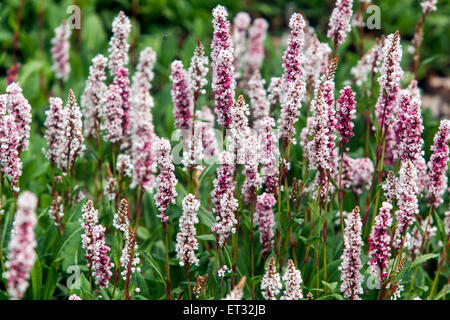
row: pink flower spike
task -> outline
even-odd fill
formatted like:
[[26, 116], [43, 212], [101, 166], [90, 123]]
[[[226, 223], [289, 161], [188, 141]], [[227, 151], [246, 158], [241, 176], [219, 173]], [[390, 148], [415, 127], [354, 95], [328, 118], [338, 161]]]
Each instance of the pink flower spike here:
[[15, 216], [11, 238], [8, 247], [8, 259], [5, 263], [6, 272], [5, 277], [8, 283], [8, 293], [11, 298], [15, 300], [21, 299], [24, 295], [28, 287], [28, 281], [30, 277], [30, 273], [35, 261], [36, 257], [35, 249], [37, 245], [35, 238], [34, 229], [37, 223], [37, 219], [35, 211], [37, 207], [38, 199], [32, 192], [25, 191], [18, 196], [18, 210]]
[[19, 138], [17, 135], [17, 129], [15, 119], [12, 115], [1, 116], [0, 123], [0, 163], [2, 167], [1, 169], [4, 175], [10, 180], [10, 184], [12, 188], [13, 192], [17, 193], [19, 190], [18, 180], [22, 173], [22, 163], [19, 156], [18, 149]]
[[69, 61], [70, 42], [69, 41], [71, 34], [71, 30], [67, 24], [65, 19], [60, 26], [55, 29], [55, 35], [51, 42], [52, 47], [51, 50], [53, 62], [52, 68], [55, 72], [56, 78], [61, 80], [66, 81], [69, 75], [71, 68]]
[[48, 150], [44, 152], [46, 156], [49, 159], [52, 166], [55, 166], [58, 161], [60, 154], [60, 145], [64, 137], [64, 129], [62, 125], [63, 120], [64, 116], [63, 105], [63, 101], [58, 97], [49, 97], [50, 109], [45, 112], [46, 116], [46, 120], [44, 124], [47, 128], [45, 136], [47, 141]]
[[109, 54], [109, 70], [111, 76], [115, 76], [119, 69], [125, 67], [128, 63], [128, 57], [129, 45], [127, 41], [129, 34], [131, 30], [131, 24], [129, 18], [125, 15], [123, 11], [120, 11], [117, 17], [114, 18], [112, 25], [112, 29], [113, 35], [109, 42], [109, 46], [108, 50]]
[[337, 121], [336, 128], [340, 136], [340, 141], [344, 143], [348, 143], [350, 137], [353, 137], [354, 135], [352, 131], [354, 126], [352, 120], [356, 118], [356, 111], [355, 107], [356, 103], [354, 99], [355, 94], [349, 86], [347, 86], [340, 91], [340, 96], [337, 102], [337, 107], [336, 105], [337, 113], [336, 117]]
[[17, 134], [19, 141], [18, 150], [20, 155], [22, 151], [27, 150], [29, 145], [30, 130], [30, 126], [32, 119], [31, 111], [31, 107], [28, 101], [24, 96], [22, 92], [22, 89], [18, 83], [14, 82], [9, 85], [6, 89], [8, 102], [8, 106], [7, 110], [9, 114], [14, 116], [16, 123], [17, 130]]
[[82, 236], [82, 246], [86, 251], [85, 259], [87, 259], [89, 270], [95, 278], [95, 283], [101, 288], [108, 288], [110, 278], [112, 274], [111, 269], [115, 265], [110, 262], [110, 258], [107, 255], [111, 249], [105, 242], [105, 232], [106, 228], [99, 223], [98, 212], [93, 206], [93, 202], [89, 199], [82, 209], [83, 213], [81, 219], [81, 225], [84, 229], [84, 233]]
[[160, 218], [162, 223], [166, 223], [168, 221], [168, 217], [166, 214], [168, 207], [171, 203], [174, 204], [177, 193], [176, 188], [177, 180], [173, 171], [175, 170], [171, 153], [170, 141], [165, 138], [158, 138], [155, 142], [155, 148], [156, 160], [159, 171], [159, 174], [156, 179], [156, 188], [157, 192], [154, 196], [157, 208], [160, 212], [157, 218]]
[[260, 242], [262, 246], [261, 254], [267, 253], [273, 248], [274, 242], [274, 237], [273, 228], [275, 224], [274, 219], [273, 207], [276, 203], [276, 199], [272, 193], [263, 193], [257, 197], [257, 200], [255, 214], [255, 219], [258, 223], [258, 226], [260, 234]]
[[170, 79], [172, 82], [172, 89], [171, 93], [172, 97], [172, 101], [174, 106], [173, 112], [173, 116], [175, 121], [175, 126], [181, 129], [188, 129], [192, 127], [193, 111], [193, 95], [192, 95], [190, 78], [188, 72], [184, 70], [182, 62], [178, 60], [174, 60], [171, 65], [171, 72]]
[[301, 289], [302, 279], [300, 270], [297, 269], [292, 259], [288, 259], [287, 267], [282, 279], [285, 283], [285, 289], [282, 296], [281, 296], [280, 300], [299, 300], [303, 298], [303, 294]]
[[352, 13], [353, 0], [337, 0], [329, 21], [329, 27], [327, 37], [332, 40], [335, 46], [344, 42], [346, 38], [348, 32], [351, 31], [351, 24], [350, 24], [353, 12]]
[[244, 78], [246, 82], [250, 80], [254, 75], [255, 71], [259, 70], [263, 64], [264, 54], [264, 42], [269, 25], [265, 19], [261, 18], [256, 18], [249, 29], [248, 48], [245, 57], [245, 74]]
[[199, 259], [195, 255], [195, 251], [198, 250], [198, 242], [196, 238], [196, 233], [195, 224], [199, 222], [197, 215], [197, 213], [200, 207], [200, 203], [193, 194], [188, 194], [183, 200], [182, 204], [183, 210], [183, 214], [180, 218], [179, 224], [180, 228], [180, 232], [178, 233], [176, 238], [177, 242], [175, 248], [179, 262], [181, 266], [185, 265], [190, 266], [199, 264]]
[[443, 203], [442, 197], [447, 185], [447, 181], [448, 179], [446, 175], [447, 165], [449, 158], [449, 151], [448, 142], [450, 138], [450, 120], [446, 119], [440, 121], [439, 129], [434, 138], [434, 142], [431, 148], [432, 154], [428, 163], [429, 172], [428, 177], [428, 187], [429, 191], [428, 196], [430, 203], [436, 207]]
[[379, 211], [379, 213], [375, 218], [375, 223], [373, 227], [372, 232], [369, 238], [370, 255], [371, 259], [369, 263], [371, 274], [377, 278], [381, 283], [388, 276], [387, 267], [388, 269], [389, 258], [391, 255], [390, 250], [391, 252], [390, 244], [391, 238], [389, 234], [389, 228], [392, 224], [392, 219], [391, 215], [392, 205], [388, 202], [383, 202], [382, 206]]
[[85, 116], [84, 125], [84, 134], [88, 137], [96, 137], [99, 135], [100, 129], [102, 110], [105, 100], [107, 92], [105, 69], [107, 64], [107, 58], [100, 54], [97, 54], [92, 60], [92, 64], [89, 68], [89, 74], [81, 100], [81, 104], [84, 116]]
[[256, 70], [253, 75], [248, 84], [249, 86], [249, 91], [248, 91], [250, 99], [250, 103], [252, 110], [252, 119], [255, 121], [259, 119], [269, 115], [270, 109], [269, 101], [268, 101], [266, 92], [264, 86], [265, 81], [261, 77], [259, 70]]
[[359, 207], [355, 207], [355, 209], [349, 214], [345, 220], [344, 243], [344, 250], [342, 256], [341, 255], [342, 262], [338, 269], [341, 271], [341, 277], [342, 283], [340, 288], [345, 297], [354, 300], [360, 300], [359, 295], [364, 293], [361, 284], [364, 279], [360, 272], [362, 267], [362, 265], [360, 257], [363, 244], [361, 237], [362, 231], [362, 225]]

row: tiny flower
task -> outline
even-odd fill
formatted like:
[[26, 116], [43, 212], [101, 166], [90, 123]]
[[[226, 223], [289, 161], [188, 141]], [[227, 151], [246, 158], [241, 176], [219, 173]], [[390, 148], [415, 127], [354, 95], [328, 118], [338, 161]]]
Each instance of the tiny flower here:
[[354, 77], [356, 81], [356, 86], [362, 86], [367, 79], [369, 73], [376, 73], [380, 67], [381, 63], [383, 59], [383, 41], [377, 39], [377, 41], [374, 45], [358, 62], [356, 66], [351, 69], [351, 73]]
[[283, 83], [282, 78], [278, 77], [272, 77], [268, 88], [267, 90], [268, 94], [267, 98], [271, 106], [273, 106], [278, 102], [281, 100], [283, 85]]
[[436, 3], [437, 5], [437, 0], [422, 0], [421, 4], [420, 4], [422, 8], [423, 14], [425, 14], [425, 15], [433, 11], [435, 11], [437, 10]]
[[70, 296], [69, 299], [70, 300], [82, 300], [78, 295], [74, 294]]
[[108, 176], [106, 183], [104, 187], [103, 193], [108, 200], [112, 201], [115, 199], [116, 195], [116, 189], [118, 184], [117, 183], [117, 179], [112, 176], [110, 176], [109, 178]]

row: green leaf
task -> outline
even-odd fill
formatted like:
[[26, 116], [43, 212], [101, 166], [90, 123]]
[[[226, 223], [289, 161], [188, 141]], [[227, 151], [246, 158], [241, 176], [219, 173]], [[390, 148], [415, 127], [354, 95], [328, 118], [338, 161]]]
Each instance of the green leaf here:
[[426, 254], [422, 256], [415, 259], [411, 264], [408, 270], [409, 271], [414, 269], [423, 263], [431, 259], [433, 259], [440, 256], [438, 255], [440, 254]]
[[142, 251], [140, 252], [142, 256], [150, 265], [155, 271], [158, 276], [160, 281], [165, 284], [165, 280], [162, 274], [158, 264], [154, 259], [149, 253], [145, 251]]
[[37, 258], [35, 262], [31, 271], [31, 280], [32, 294], [33, 300], [39, 300], [40, 298], [41, 291], [42, 287], [42, 269], [41, 264], [39, 258]]
[[56, 256], [55, 262], [59, 261], [72, 254], [80, 247], [81, 243], [81, 235], [83, 228], [81, 227], [79, 222], [73, 222], [66, 224], [62, 240], [62, 243]]
[[212, 234], [205, 234], [201, 235], [198, 235], [197, 238], [198, 240], [215, 241], [216, 239], [216, 237]]
[[334, 292], [337, 286], [338, 282], [334, 282], [330, 283], [323, 281], [322, 280], [322, 284], [326, 287], [332, 292]]

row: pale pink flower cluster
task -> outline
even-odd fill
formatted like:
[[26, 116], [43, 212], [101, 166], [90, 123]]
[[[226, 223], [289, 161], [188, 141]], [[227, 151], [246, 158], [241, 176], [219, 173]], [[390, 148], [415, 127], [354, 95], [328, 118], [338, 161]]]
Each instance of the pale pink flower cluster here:
[[24, 96], [22, 92], [22, 89], [18, 83], [14, 82], [6, 87], [7, 99], [7, 109], [8, 113], [14, 117], [16, 123], [16, 127], [18, 139], [18, 144], [19, 156], [21, 152], [27, 150], [29, 145], [30, 131], [30, 124], [32, 120], [31, 107], [28, 101]]
[[58, 97], [50, 97], [49, 100], [50, 106], [49, 110], [45, 111], [46, 117], [44, 124], [47, 128], [45, 136], [47, 143], [48, 149], [46, 152], [44, 149], [45, 156], [49, 159], [51, 164], [54, 165], [56, 164], [59, 156], [61, 139], [64, 133], [64, 129], [62, 125], [63, 119], [64, 118], [63, 101]]
[[407, 247], [413, 257], [418, 257], [421, 253], [422, 243], [426, 243], [425, 241], [428, 241], [435, 236], [437, 231], [437, 227], [433, 225], [433, 219], [430, 215], [430, 219], [428, 222], [428, 218], [422, 220], [420, 224], [421, 228], [425, 235], [425, 240], [421, 232], [415, 225], [413, 229], [412, 228], [411, 237], [407, 243]]
[[233, 20], [233, 27], [232, 38], [234, 50], [234, 63], [236, 74], [236, 78], [239, 78], [239, 71], [244, 63], [243, 59], [246, 48], [246, 33], [251, 21], [250, 15], [246, 12], [240, 12], [236, 14]]
[[401, 242], [401, 238], [407, 234], [409, 228], [415, 220], [415, 215], [419, 213], [417, 195], [417, 171], [410, 159], [405, 161], [402, 161], [399, 173], [399, 179], [396, 188], [396, 195], [398, 210], [395, 212], [397, 221], [397, 227], [395, 235], [395, 246], [398, 248]]
[[261, 289], [262, 296], [267, 300], [276, 300], [276, 297], [279, 293], [282, 288], [281, 278], [279, 273], [277, 271], [274, 257], [271, 257], [266, 267], [264, 275], [260, 285]]
[[440, 121], [439, 129], [434, 138], [434, 142], [431, 148], [432, 154], [428, 163], [429, 172], [428, 177], [428, 189], [429, 191], [428, 196], [430, 199], [430, 203], [436, 207], [443, 203], [442, 197], [447, 185], [448, 178], [446, 177], [447, 164], [449, 157], [449, 151], [448, 142], [450, 138], [450, 120], [446, 119]]
[[369, 255], [371, 259], [368, 263], [372, 275], [376, 277], [381, 282], [388, 276], [387, 267], [388, 269], [389, 259], [391, 255], [390, 250], [391, 252], [390, 244], [391, 238], [389, 234], [389, 229], [392, 224], [392, 215], [391, 217], [392, 204], [388, 202], [383, 202], [378, 214], [375, 218], [375, 222], [370, 236], [368, 241], [369, 243], [370, 251]]
[[160, 218], [162, 223], [168, 222], [168, 216], [165, 215], [169, 205], [175, 203], [175, 199], [177, 195], [176, 186], [177, 182], [174, 172], [175, 168], [173, 162], [173, 158], [171, 154], [171, 148], [169, 140], [165, 138], [156, 138], [155, 144], [156, 162], [159, 170], [159, 174], [156, 179], [156, 186], [157, 192], [154, 196], [157, 208], [160, 212], [157, 218]]
[[212, 74], [212, 88], [214, 93], [215, 107], [218, 123], [224, 128], [229, 128], [232, 122], [231, 109], [234, 104], [234, 99], [236, 86], [236, 82], [234, 76], [234, 51], [230, 33], [230, 24], [227, 19], [228, 13], [225, 7], [218, 5], [213, 11], [213, 24], [214, 30], [213, 39], [211, 45], [212, 50], [211, 54]]
[[274, 243], [273, 236], [274, 238], [273, 228], [275, 224], [274, 219], [273, 207], [277, 201], [272, 193], [264, 193], [257, 196], [256, 208], [255, 213], [255, 221], [258, 222], [258, 227], [260, 235], [260, 242], [262, 246], [261, 254], [268, 253], [273, 247]]
[[198, 166], [195, 168], [201, 171], [201, 165], [204, 157], [204, 153], [202, 136], [202, 132], [203, 128], [200, 122], [196, 121], [193, 129], [194, 133], [190, 139], [189, 138], [186, 144], [186, 148], [183, 152], [183, 157], [182, 162], [185, 168]]
[[285, 288], [283, 294], [280, 298], [280, 300], [299, 300], [303, 298], [303, 294], [301, 289], [301, 285], [303, 281], [301, 276], [301, 272], [295, 266], [294, 262], [289, 258], [287, 265], [286, 271], [282, 277], [282, 279], [285, 283]]
[[[147, 47], [140, 52], [139, 59], [137, 66], [132, 78], [130, 92], [130, 102], [134, 111], [141, 105], [140, 98], [143, 92], [148, 93], [152, 87], [151, 83], [154, 78], [154, 73], [153, 69], [156, 61], [156, 53], [151, 47]], [[154, 105], [153, 97], [149, 95], [149, 99], [148, 103], [150, 110]]]
[[264, 55], [264, 42], [269, 25], [265, 19], [261, 18], [256, 18], [253, 22], [249, 30], [248, 48], [245, 57], [245, 75], [244, 77], [246, 81], [252, 78], [255, 72], [260, 69], [263, 63]]
[[414, 164], [418, 159], [418, 158], [423, 156], [422, 145], [423, 147], [423, 139], [420, 137], [423, 130], [422, 119], [420, 107], [420, 100], [413, 99], [409, 90], [402, 90], [401, 93], [394, 128], [395, 143], [394, 154], [397, 159], [402, 160], [411, 160]]
[[104, 136], [105, 141], [109, 141], [112, 143], [123, 141], [129, 136], [131, 129], [129, 96], [130, 92], [128, 74], [128, 69], [120, 68], [115, 76], [114, 81], [109, 87], [104, 106], [103, 114], [105, 120], [103, 128], [106, 130]]
[[235, 162], [238, 164], [245, 164], [245, 159], [246, 137], [248, 134], [250, 129], [248, 123], [249, 108], [245, 101], [243, 96], [240, 95], [237, 102], [231, 109], [231, 113], [233, 120], [227, 133], [229, 135], [227, 147], [229, 151], [235, 158]]
[[[283, 57], [283, 69], [284, 71], [283, 76], [284, 88], [285, 94], [289, 88], [288, 83], [294, 82], [298, 79], [304, 82], [304, 73], [303, 67], [304, 59], [302, 52], [305, 40], [304, 27], [305, 29], [305, 23], [304, 19], [302, 15], [298, 13], [294, 13], [289, 20], [290, 34], [288, 41], [288, 47], [287, 47]], [[304, 83], [302, 86], [304, 91]], [[303, 92], [300, 94], [302, 95], [305, 93]]]
[[13, 192], [19, 192], [19, 178], [22, 173], [22, 163], [20, 158], [18, 149], [19, 145], [19, 140], [18, 133], [14, 116], [10, 115], [2, 115], [0, 121], [0, 163], [2, 167], [1, 169], [4, 175], [9, 179]]
[[445, 216], [444, 221], [444, 226], [445, 232], [448, 238], [449, 236], [450, 238], [450, 211], [446, 211], [444, 215]]
[[214, 124], [214, 115], [209, 107], [203, 106], [201, 110], [196, 110], [196, 119], [200, 120], [195, 122], [197, 127], [201, 128], [202, 134], [201, 133], [202, 139], [202, 144], [204, 157], [207, 161], [212, 157], [217, 155], [219, 149], [217, 140], [215, 135]]
[[422, 8], [423, 14], [425, 14], [425, 15], [433, 11], [435, 11], [437, 10], [436, 3], [437, 5], [437, 0], [422, 0], [421, 4], [420, 4]]
[[89, 75], [86, 81], [85, 88], [81, 98], [81, 104], [85, 118], [84, 123], [84, 132], [87, 137], [97, 137], [99, 134], [101, 121], [102, 109], [103, 104], [104, 104], [107, 92], [105, 69], [108, 61], [107, 58], [100, 54], [97, 54], [92, 60], [92, 64], [89, 68]]
[[337, 0], [329, 21], [329, 28], [326, 36], [334, 42], [335, 46], [338, 44], [342, 44], [346, 39], [347, 33], [351, 31], [351, 24], [350, 24], [353, 13], [352, 8], [353, 4], [353, 0]]
[[127, 41], [129, 35], [131, 30], [131, 24], [129, 18], [125, 15], [123, 11], [120, 11], [117, 17], [114, 18], [112, 25], [112, 29], [113, 35], [109, 42], [109, 46], [108, 50], [109, 54], [109, 70], [111, 76], [115, 76], [120, 69], [125, 67], [128, 63], [129, 58], [128, 57], [129, 45]]
[[382, 186], [387, 203], [388, 202], [392, 205], [397, 193], [397, 189], [398, 179], [394, 176], [394, 172], [393, 171], [389, 171]]
[[250, 103], [252, 111], [252, 117], [253, 121], [255, 121], [269, 115], [270, 110], [270, 106], [264, 86], [265, 81], [261, 77], [259, 70], [256, 70], [248, 83], [249, 88], [248, 92], [250, 99]]
[[64, 20], [62, 24], [55, 29], [55, 34], [51, 41], [51, 50], [53, 62], [52, 68], [55, 72], [56, 78], [64, 81], [68, 78], [71, 68], [69, 61], [70, 42], [69, 41], [71, 34], [71, 29]]
[[320, 78], [321, 73], [326, 73], [328, 62], [329, 54], [331, 54], [331, 50], [328, 44], [320, 42], [315, 34], [313, 36], [308, 38], [305, 50], [305, 73], [307, 78], [311, 85], [314, 85]]
[[282, 78], [278, 77], [272, 77], [270, 81], [270, 83], [267, 90], [268, 93], [267, 98], [271, 106], [275, 105], [275, 104], [281, 100], [282, 93], [283, 87], [283, 82]]
[[295, 124], [298, 120], [300, 114], [301, 102], [303, 100], [305, 88], [305, 84], [303, 80], [297, 77], [294, 81], [287, 84], [289, 88], [285, 93], [286, 94], [282, 100], [282, 107], [279, 119], [278, 120], [279, 136], [283, 141], [290, 142], [296, 145], [295, 132]]
[[329, 109], [321, 89], [317, 90], [316, 99], [312, 101], [311, 108], [313, 112], [313, 116], [308, 124], [309, 134], [312, 138], [307, 145], [307, 151], [309, 158], [309, 165], [314, 169], [320, 169], [326, 172], [331, 169], [330, 162], [330, 158], [331, 150], [329, 149], [330, 141], [330, 137], [329, 133], [331, 129], [329, 127]]
[[190, 79], [192, 93], [194, 98], [194, 103], [200, 94], [204, 94], [207, 92], [204, 88], [208, 82], [206, 76], [209, 70], [208, 67], [208, 57], [204, 55], [204, 48], [201, 42], [197, 41], [197, 46], [191, 59], [190, 65], [188, 71]]
[[69, 298], [69, 300], [82, 300], [78, 295], [74, 294], [72, 294]]
[[107, 200], [112, 201], [115, 199], [116, 195], [116, 190], [118, 185], [117, 180], [117, 179], [112, 176], [110, 176], [109, 178], [108, 176], [106, 183], [103, 188], [103, 193]]
[[355, 209], [349, 214], [345, 220], [344, 243], [344, 249], [341, 257], [342, 261], [339, 269], [341, 272], [341, 277], [342, 283], [340, 289], [346, 298], [350, 298], [352, 300], [360, 300], [359, 295], [364, 293], [361, 285], [364, 278], [360, 273], [362, 266], [360, 257], [363, 244], [361, 237], [362, 233], [362, 225], [359, 207], [355, 207]]
[[223, 151], [220, 155], [220, 165], [217, 171], [217, 177], [213, 182], [214, 189], [211, 193], [212, 199], [214, 206], [213, 211], [216, 217], [216, 222], [211, 228], [219, 237], [219, 245], [223, 246], [228, 238], [229, 234], [235, 232], [235, 228], [234, 226], [237, 222], [234, 213], [238, 206], [238, 202], [236, 198], [234, 198], [234, 193], [235, 189], [234, 178], [235, 165], [233, 155], [226, 151]]
[[116, 169], [118, 173], [122, 176], [126, 176], [132, 178], [133, 176], [134, 169], [134, 165], [130, 155], [122, 153], [118, 155], [116, 162]]
[[351, 69], [351, 73], [354, 77], [357, 86], [362, 86], [367, 79], [368, 75], [372, 72], [377, 73], [382, 61], [383, 57], [383, 41], [377, 41], [373, 46], [358, 62], [356, 66]]
[[123, 239], [122, 251], [120, 259], [120, 264], [123, 269], [121, 273], [123, 279], [126, 280], [128, 273], [128, 267], [130, 264], [130, 273], [138, 272], [142, 271], [139, 266], [140, 262], [138, 247], [136, 241], [135, 233], [130, 224], [128, 214], [129, 210], [128, 203], [126, 199], [122, 199], [118, 210], [114, 216], [113, 222], [113, 226], [121, 232]]
[[8, 293], [11, 299], [17, 300], [23, 297], [28, 287], [28, 282], [36, 257], [35, 249], [37, 245], [35, 237], [34, 229], [37, 223], [37, 219], [35, 211], [37, 207], [38, 199], [32, 192], [25, 191], [18, 196], [18, 209], [14, 219], [13, 228], [11, 234], [11, 238], [8, 247], [8, 259], [5, 263], [6, 271], [4, 275], [7, 280], [8, 286]]
[[132, 114], [132, 118], [131, 151], [131, 164], [125, 165], [125, 167], [132, 173], [128, 176], [132, 176], [132, 187], [139, 185], [148, 192], [152, 192], [154, 185], [156, 166], [155, 158], [156, 158], [154, 147], [156, 136], [154, 131], [153, 118], [150, 110], [150, 106], [152, 99], [148, 91], [142, 91], [139, 96], [137, 107]]
[[189, 194], [182, 200], [183, 213], [179, 221], [179, 225], [180, 231], [175, 238], [177, 242], [175, 248], [179, 262], [181, 266], [188, 265], [186, 266], [198, 265], [199, 259], [195, 255], [195, 251], [198, 250], [198, 242], [196, 238], [196, 231], [195, 226], [199, 221], [197, 215], [197, 213], [200, 207], [200, 203], [193, 194]]
[[273, 118], [268, 116], [264, 117], [254, 124], [259, 138], [260, 152], [260, 161], [263, 166], [261, 170], [261, 174], [264, 175], [264, 182], [266, 191], [270, 193], [274, 193], [276, 189], [278, 182], [278, 165], [277, 161], [279, 157], [278, 142], [275, 132], [273, 132], [273, 127], [275, 126], [275, 122]]
[[171, 91], [173, 106], [174, 104], [173, 114], [175, 126], [181, 129], [187, 129], [191, 128], [193, 121], [193, 97], [191, 88], [190, 77], [188, 73], [184, 68], [182, 62], [178, 60], [174, 60], [171, 65], [171, 72], [170, 79], [172, 82], [172, 91]]
[[64, 109], [62, 127], [64, 130], [59, 147], [60, 149], [59, 153], [60, 155], [57, 161], [57, 164], [63, 174], [71, 173], [77, 158], [83, 156], [86, 147], [84, 143], [84, 138], [82, 130], [82, 115], [74, 94], [70, 88], [69, 90], [68, 99], [66, 107]]
[[83, 211], [81, 225], [84, 229], [84, 233], [82, 236], [82, 246], [86, 251], [85, 257], [87, 260], [89, 269], [93, 274], [95, 278], [95, 283], [101, 288], [107, 288], [109, 283], [109, 278], [111, 277], [112, 273], [110, 269], [114, 266], [107, 254], [111, 250], [109, 246], [106, 245], [105, 240], [105, 232], [106, 228], [99, 223], [98, 216], [98, 211], [93, 206], [93, 201], [88, 200], [81, 211]]
[[353, 132], [352, 132], [354, 125], [352, 121], [356, 118], [356, 108], [355, 110], [356, 101], [354, 100], [355, 94], [349, 86], [345, 86], [340, 92], [340, 96], [338, 100], [336, 105], [337, 113], [336, 118], [337, 122], [336, 124], [336, 128], [340, 136], [340, 141], [343, 143], [348, 143], [350, 138], [354, 136]]
[[361, 194], [365, 190], [369, 189], [374, 169], [374, 165], [370, 158], [351, 158], [345, 154], [343, 155], [342, 174], [342, 186], [345, 188], [350, 188], [353, 192], [357, 194]]
[[375, 108], [378, 124], [381, 126], [388, 125], [388, 126], [392, 124], [394, 119], [393, 116], [397, 106], [398, 94], [400, 90], [400, 81], [403, 77], [403, 71], [400, 65], [400, 62], [402, 58], [402, 48], [400, 42], [400, 37], [398, 33], [391, 34], [385, 39], [383, 47], [383, 61], [378, 80], [380, 87], [378, 100]]

